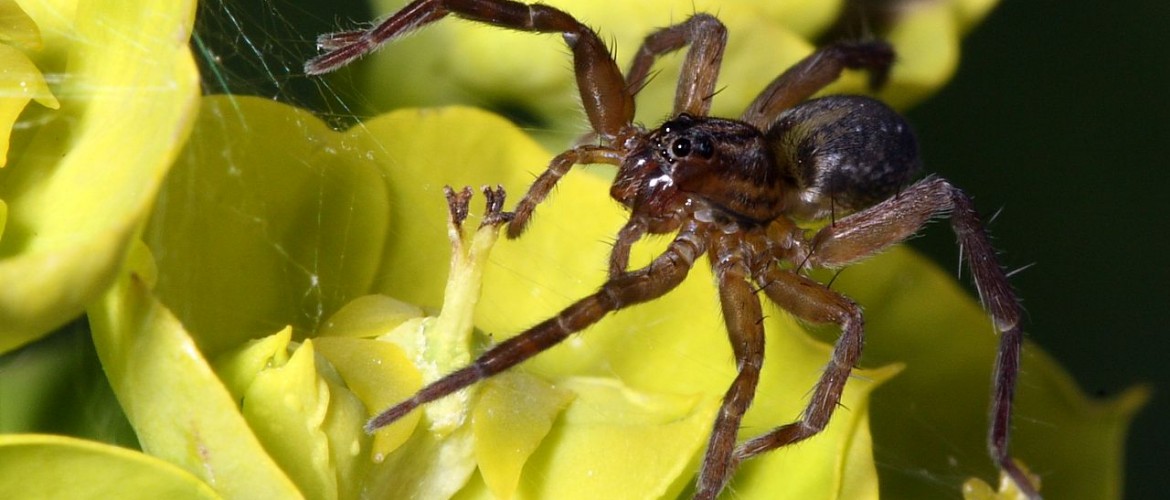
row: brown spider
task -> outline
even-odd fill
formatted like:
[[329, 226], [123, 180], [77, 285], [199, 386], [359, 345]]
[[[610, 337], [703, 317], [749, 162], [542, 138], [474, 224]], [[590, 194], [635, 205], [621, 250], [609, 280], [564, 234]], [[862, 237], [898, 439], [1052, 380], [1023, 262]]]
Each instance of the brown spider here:
[[[571, 50], [582, 104], [600, 144], [577, 146], [556, 156], [519, 202], [508, 228], [509, 238], [521, 235], [535, 208], [574, 164], [606, 163], [619, 167], [610, 195], [632, 211], [612, 251], [608, 279], [597, 292], [574, 303], [555, 316], [489, 349], [470, 365], [449, 374], [368, 421], [368, 432], [385, 426], [421, 406], [505, 370], [553, 346], [617, 310], [660, 297], [680, 284], [698, 258], [707, 253], [718, 283], [719, 297], [739, 370], [715, 420], [696, 486], [695, 498], [715, 498], [744, 459], [812, 437], [826, 426], [863, 348], [863, 313], [854, 302], [806, 276], [810, 268], [842, 268], [909, 238], [933, 217], [949, 215], [982, 301], [1002, 336], [996, 363], [989, 440], [990, 455], [1031, 499], [1040, 496], [1008, 454], [1010, 419], [1021, 349], [1020, 307], [968, 195], [935, 175], [910, 184], [920, 168], [916, 140], [905, 120], [881, 102], [867, 97], [839, 95], [807, 100], [848, 68], [869, 70], [874, 88], [882, 84], [895, 57], [890, 46], [882, 42], [838, 43], [820, 49], [774, 79], [737, 120], [707, 117], [727, 37], [725, 27], [713, 16], [701, 13], [647, 36], [625, 77], [596, 33], [562, 10], [504, 0], [416, 0], [369, 30], [324, 34], [317, 44], [327, 52], [305, 64], [309, 75], [332, 71], [410, 31], [450, 15], [520, 31], [560, 33]], [[801, 418], [737, 445], [740, 423], [755, 394], [764, 354], [763, 315], [757, 290], [802, 321], [837, 324], [843, 332]], [[688, 45], [671, 119], [651, 131], [633, 123], [635, 94], [642, 88], [657, 57]], [[631, 246], [645, 235], [676, 233], [667, 250], [642, 269], [627, 270]], [[832, 218], [830, 224], [810, 235], [796, 223]]]

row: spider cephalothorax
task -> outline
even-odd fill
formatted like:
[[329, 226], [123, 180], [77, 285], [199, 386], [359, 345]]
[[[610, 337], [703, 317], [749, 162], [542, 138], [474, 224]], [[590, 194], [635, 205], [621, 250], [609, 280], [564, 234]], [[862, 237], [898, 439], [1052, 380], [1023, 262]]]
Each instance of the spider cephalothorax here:
[[[737, 120], [707, 117], [727, 37], [725, 28], [714, 16], [699, 14], [648, 35], [624, 76], [595, 32], [566, 13], [549, 6], [501, 0], [416, 0], [372, 29], [323, 35], [318, 44], [328, 52], [305, 64], [310, 75], [330, 71], [407, 32], [450, 15], [522, 31], [561, 33], [571, 50], [582, 104], [599, 143], [574, 147], [556, 156], [519, 202], [508, 226], [509, 237], [520, 236], [536, 207], [574, 164], [601, 163], [619, 167], [610, 194], [632, 214], [616, 238], [607, 280], [598, 291], [570, 305], [559, 314], [489, 349], [470, 365], [429, 384], [412, 397], [380, 413], [366, 425], [369, 430], [380, 428], [421, 406], [509, 368], [549, 348], [614, 311], [660, 297], [680, 284], [700, 256], [709, 256], [738, 370], [717, 415], [696, 485], [696, 498], [713, 498], [724, 488], [740, 461], [815, 435], [827, 425], [863, 346], [863, 321], [860, 308], [851, 300], [806, 276], [808, 269], [838, 268], [868, 257], [913, 235], [933, 217], [949, 215], [983, 302], [1001, 334], [988, 443], [994, 460], [1031, 498], [1039, 495], [1010, 457], [1007, 442], [1022, 339], [1020, 307], [968, 195], [936, 176], [911, 183], [920, 168], [916, 141], [904, 118], [877, 100], [854, 95], [808, 99], [848, 68], [868, 70], [872, 87], [883, 83], [893, 60], [892, 48], [881, 42], [833, 44], [823, 48], [782, 73], [766, 87]], [[763, 315], [758, 291], [802, 321], [838, 324], [842, 333], [800, 419], [741, 443], [736, 442], [741, 421], [754, 396], [763, 362]], [[650, 131], [633, 124], [634, 98], [658, 56], [689, 46], [676, 94], [673, 117]], [[630, 247], [646, 234], [676, 234], [665, 251], [644, 268], [628, 269]], [[829, 218], [830, 223], [810, 235], [796, 223]]]

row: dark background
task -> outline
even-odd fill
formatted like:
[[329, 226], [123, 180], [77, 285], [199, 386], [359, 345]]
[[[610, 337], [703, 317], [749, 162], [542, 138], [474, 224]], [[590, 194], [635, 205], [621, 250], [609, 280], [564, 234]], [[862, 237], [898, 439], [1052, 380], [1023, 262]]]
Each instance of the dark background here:
[[[1027, 307], [1029, 337], [1055, 356], [1089, 393], [1108, 397], [1137, 382], [1153, 385], [1154, 397], [1136, 418], [1128, 441], [1126, 499], [1164, 498], [1166, 464], [1170, 462], [1170, 436], [1162, 425], [1170, 414], [1170, 371], [1162, 360], [1170, 348], [1167, 336], [1170, 323], [1170, 218], [1165, 207], [1170, 191], [1170, 97], [1170, 5], [1162, 1], [1076, 2], [1006, 0], [964, 41], [959, 73], [940, 93], [908, 113], [919, 133], [928, 169], [940, 173], [975, 196], [977, 206], [987, 214], [1003, 209], [991, 229], [1010, 269], [1035, 264], [1012, 278]], [[938, 228], [913, 243], [952, 270], [957, 267], [957, 255], [948, 232]]]

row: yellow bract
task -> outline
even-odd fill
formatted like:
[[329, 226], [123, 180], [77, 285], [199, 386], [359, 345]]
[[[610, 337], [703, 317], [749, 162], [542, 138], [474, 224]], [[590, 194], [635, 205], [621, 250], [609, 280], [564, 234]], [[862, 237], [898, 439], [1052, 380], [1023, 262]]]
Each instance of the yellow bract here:
[[[0, 135], [8, 145], [9, 130], [23, 103], [32, 97], [57, 110], [31, 108], [23, 115], [28, 121], [13, 135], [6, 166], [0, 171], [0, 197], [7, 206], [7, 218], [0, 249], [0, 331], [0, 353], [36, 339], [78, 315], [112, 283], [138, 229], [149, 213], [156, 191], [187, 133], [198, 91], [196, 69], [186, 43], [193, 22], [194, 2], [163, 1], [142, 3], [94, 0], [77, 2], [28, 2], [22, 5], [28, 19], [9, 1], [0, 10], [8, 43], [0, 46], [4, 76], [0, 80]], [[54, 75], [51, 96], [40, 77], [41, 72]], [[37, 38], [29, 20], [40, 30], [41, 48], [36, 50]]]
[[[139, 272], [133, 271], [120, 279], [89, 312], [96, 348], [112, 386], [146, 453], [175, 464], [214, 486], [217, 492], [228, 498], [296, 498], [297, 490], [266, 453], [237, 409], [234, 399], [213, 372], [184, 328], [169, 311], [152, 296]], [[148, 256], [140, 254], [136, 268], [149, 263]]]
[[537, 377], [521, 372], [506, 372], [485, 382], [480, 392], [479, 401], [472, 415], [472, 424], [476, 441], [475, 457], [482, 476], [489, 489], [498, 499], [509, 499], [515, 495], [525, 463], [545, 438], [563, 409], [574, 399], [576, 393], [572, 390], [551, 384]]
[[[365, 338], [320, 337], [315, 340], [318, 349], [338, 372], [348, 388], [363, 404], [366, 410], [361, 425], [378, 412], [409, 397], [422, 386], [422, 376], [416, 367], [401, 349], [393, 343]], [[403, 444], [415, 429], [421, 417], [421, 412], [414, 412], [391, 425], [378, 430], [375, 434], [369, 456], [374, 462], [381, 462], [385, 456]]]
[[48, 498], [164, 498], [178, 500], [209, 500], [222, 498], [200, 479], [169, 462], [116, 446], [62, 436], [25, 434], [0, 436], [0, 494], [5, 498], [17, 499]]
[[356, 418], [347, 419], [348, 429], [343, 436], [328, 436], [323, 428], [330, 405], [346, 401], [331, 393], [325, 380], [318, 374], [312, 341], [307, 341], [292, 353], [285, 364], [260, 371], [246, 391], [243, 401], [242, 413], [266, 450], [295, 483], [305, 497], [317, 499], [338, 499], [339, 487], [334, 454], [330, 448], [339, 447], [354, 459], [358, 459], [362, 454], [352, 451], [360, 450], [361, 444], [355, 441], [361, 435], [360, 428], [363, 413], [357, 400], [349, 401], [358, 407], [348, 413]]
[[10, 133], [17, 118], [29, 101], [34, 99], [43, 106], [53, 109], [59, 108], [59, 103], [48, 87], [41, 72], [24, 52], [40, 50], [43, 46], [39, 30], [35, 22], [13, 0], [0, 1], [0, 168], [6, 164]]

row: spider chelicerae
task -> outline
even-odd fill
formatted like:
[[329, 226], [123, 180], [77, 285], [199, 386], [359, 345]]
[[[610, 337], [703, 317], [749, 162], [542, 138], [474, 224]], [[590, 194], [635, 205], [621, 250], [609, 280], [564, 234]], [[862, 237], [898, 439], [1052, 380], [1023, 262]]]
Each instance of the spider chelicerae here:
[[[598, 163], [618, 166], [610, 195], [630, 210], [629, 220], [619, 231], [610, 259], [608, 280], [594, 293], [574, 303], [555, 316], [487, 350], [470, 365], [445, 376], [368, 421], [368, 432], [385, 426], [421, 406], [505, 370], [553, 346], [617, 310], [661, 297], [681, 283], [697, 260], [706, 253], [716, 278], [720, 301], [738, 369], [715, 420], [696, 485], [696, 498], [715, 498], [745, 459], [809, 438], [824, 429], [838, 404], [848, 377], [861, 356], [864, 335], [862, 311], [853, 301], [805, 275], [809, 269], [846, 267], [910, 237], [932, 218], [948, 215], [971, 270], [980, 297], [1001, 335], [995, 370], [989, 440], [990, 455], [1031, 499], [1040, 496], [1009, 454], [1009, 430], [1022, 341], [1021, 308], [969, 197], [944, 179], [932, 175], [914, 183], [920, 164], [915, 137], [904, 118], [879, 101], [868, 97], [840, 95], [809, 99], [848, 68], [868, 70], [873, 88], [882, 85], [895, 56], [890, 46], [881, 42], [835, 43], [815, 52], [776, 77], [736, 120], [708, 116], [727, 36], [725, 26], [713, 16], [701, 13], [647, 35], [624, 76], [597, 34], [570, 15], [553, 7], [502, 0], [415, 0], [371, 29], [322, 35], [317, 43], [326, 52], [305, 64], [309, 75], [330, 72], [406, 33], [450, 15], [520, 31], [560, 33], [571, 50], [582, 104], [598, 143], [577, 146], [556, 156], [509, 215], [508, 237], [520, 237], [536, 208], [573, 165]], [[737, 444], [739, 425], [754, 397], [763, 361], [764, 334], [759, 292], [803, 322], [838, 325], [842, 332], [799, 420]], [[656, 58], [687, 46], [672, 117], [653, 130], [634, 123], [634, 96], [645, 85]], [[628, 269], [629, 254], [635, 242], [651, 234], [675, 234], [666, 250], [642, 269]], [[797, 224], [828, 219], [831, 223], [812, 233]]]

